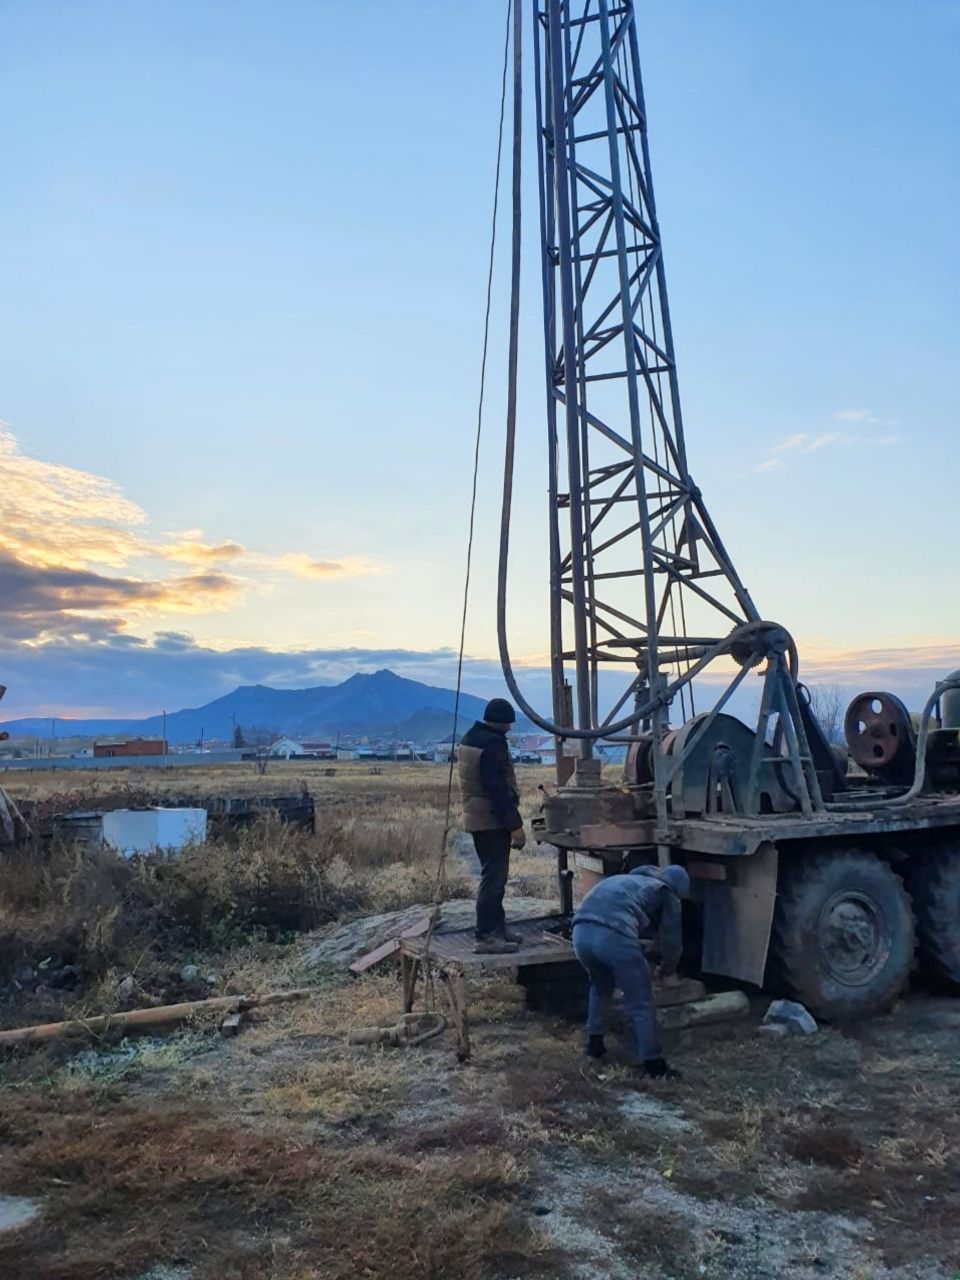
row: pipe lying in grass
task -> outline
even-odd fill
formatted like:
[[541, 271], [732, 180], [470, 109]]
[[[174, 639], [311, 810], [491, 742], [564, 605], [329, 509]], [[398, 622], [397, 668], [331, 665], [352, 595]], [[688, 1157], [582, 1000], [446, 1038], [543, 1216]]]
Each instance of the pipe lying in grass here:
[[443, 1015], [432, 1013], [409, 1013], [403, 1015], [395, 1025], [358, 1028], [348, 1034], [348, 1043], [355, 1046], [364, 1045], [368, 1046], [387, 1045], [394, 1047], [416, 1047], [440, 1035], [447, 1028], [447, 1020]]
[[0, 1031], [0, 1048], [7, 1046], [42, 1043], [81, 1035], [101, 1035], [108, 1032], [162, 1029], [178, 1025], [197, 1013], [222, 1012], [229, 1015], [268, 1005], [307, 998], [313, 992], [309, 987], [268, 993], [260, 996], [234, 996], [216, 997], [164, 1006]]

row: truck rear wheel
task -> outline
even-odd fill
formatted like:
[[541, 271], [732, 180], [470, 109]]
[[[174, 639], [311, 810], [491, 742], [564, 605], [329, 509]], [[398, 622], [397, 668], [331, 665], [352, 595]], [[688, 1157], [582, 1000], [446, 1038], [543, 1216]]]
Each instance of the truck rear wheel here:
[[906, 985], [914, 962], [915, 932], [910, 900], [898, 875], [874, 854], [864, 851], [842, 849], [801, 858], [782, 868], [773, 933], [773, 958], [785, 987], [815, 1015], [829, 1020], [860, 1017], [891, 1006]]
[[921, 964], [929, 977], [940, 987], [960, 993], [960, 849], [940, 846], [918, 860], [909, 878], [915, 908]]

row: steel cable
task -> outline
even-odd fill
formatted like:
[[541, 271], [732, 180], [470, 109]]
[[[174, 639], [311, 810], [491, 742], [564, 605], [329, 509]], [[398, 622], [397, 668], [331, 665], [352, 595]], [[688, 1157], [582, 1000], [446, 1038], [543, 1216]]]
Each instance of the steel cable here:
[[456, 744], [462, 688], [462, 679], [475, 527], [479, 466], [489, 344], [490, 322], [497, 232], [510, 43], [513, 0], [507, 0], [507, 8], [502, 67], [497, 150], [486, 289], [481, 363], [474, 446], [473, 467], [455, 695], [446, 795], [445, 817], [428, 931], [426, 935], [422, 960], [428, 993], [433, 996], [429, 965], [429, 955], [433, 932], [438, 922], [446, 877], [446, 869], [453, 803], [453, 789]]

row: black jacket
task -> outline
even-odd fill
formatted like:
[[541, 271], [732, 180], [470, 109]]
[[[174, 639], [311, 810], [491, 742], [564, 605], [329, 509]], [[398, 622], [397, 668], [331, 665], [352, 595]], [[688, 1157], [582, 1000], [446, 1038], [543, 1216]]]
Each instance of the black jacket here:
[[513, 831], [523, 826], [518, 807], [519, 793], [509, 747], [503, 734], [478, 721], [464, 735], [458, 749], [458, 770], [461, 793], [464, 827], [467, 832], [502, 829]]

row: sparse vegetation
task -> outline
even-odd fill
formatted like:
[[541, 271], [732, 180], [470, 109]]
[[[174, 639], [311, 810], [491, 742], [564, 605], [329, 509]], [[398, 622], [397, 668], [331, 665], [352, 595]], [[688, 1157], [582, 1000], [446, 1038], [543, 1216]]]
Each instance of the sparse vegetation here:
[[[285, 826], [269, 813], [256, 825], [186, 850], [175, 858], [158, 855], [127, 860], [108, 850], [42, 843], [7, 856], [0, 884], [0, 987], [8, 987], [0, 1019], [22, 1023], [27, 1009], [39, 1018], [84, 1012], [108, 1012], [122, 1005], [116, 991], [126, 974], [136, 979], [136, 1002], [193, 997], [210, 993], [202, 978], [190, 990], [176, 975], [184, 961], [199, 959], [220, 972], [224, 955], [257, 939], [278, 944], [345, 915], [396, 909], [433, 898], [444, 816], [435, 801], [436, 781], [423, 792], [405, 778], [379, 784], [379, 795], [362, 787], [363, 802], [353, 807], [343, 801], [319, 804], [316, 835]], [[146, 803], [142, 790], [123, 791], [114, 784], [108, 792], [67, 793], [69, 808]], [[444, 887], [447, 897], [473, 892], [454, 859]], [[43, 805], [51, 809], [57, 801], [49, 795]]]
[[[442, 824], [445, 771], [402, 766], [318, 781], [318, 836], [309, 837], [269, 822], [179, 858], [131, 862], [59, 849], [8, 864], [0, 886], [0, 951], [7, 968], [60, 947], [34, 987], [8, 991], [5, 1019], [18, 1022], [48, 1001], [50, 1013], [118, 1008], [123, 975], [136, 978], [132, 1004], [218, 992], [311, 984], [316, 995], [303, 1004], [279, 1006], [227, 1042], [201, 1020], [166, 1038], [49, 1047], [0, 1062], [0, 1192], [37, 1197], [43, 1212], [30, 1225], [0, 1236], [0, 1274], [21, 1280], [147, 1280], [161, 1264], [186, 1280], [529, 1280], [533, 1277], [749, 1280], [765, 1275], [951, 1280], [960, 1263], [960, 1127], [955, 1102], [959, 1078], [949, 1003], [920, 999], [856, 1029], [770, 1043], [746, 1023], [683, 1033], [668, 1048], [687, 1074], [682, 1084], [640, 1085], [611, 1038], [611, 1058], [599, 1068], [584, 1063], [578, 1026], [529, 1014], [509, 973], [473, 980], [474, 1059], [459, 1066], [443, 1039], [413, 1051], [353, 1049], [345, 1041], [351, 1027], [392, 1022], [401, 1010], [397, 975], [388, 964], [359, 981], [309, 967], [310, 929], [324, 921], [429, 897]], [[554, 862], [530, 847], [513, 866], [525, 893], [539, 875], [552, 888]], [[71, 954], [84, 975], [75, 990], [37, 991]], [[527, 813], [536, 803], [537, 771], [524, 771]]]

